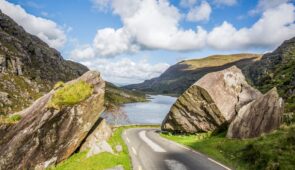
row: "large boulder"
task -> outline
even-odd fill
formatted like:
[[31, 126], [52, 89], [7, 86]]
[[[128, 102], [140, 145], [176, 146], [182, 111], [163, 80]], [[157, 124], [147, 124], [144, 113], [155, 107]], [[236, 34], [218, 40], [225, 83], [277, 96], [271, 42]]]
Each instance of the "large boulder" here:
[[20, 121], [20, 122], [6, 129], [7, 132], [0, 138], [0, 169], [43, 169], [50, 165], [58, 163], [66, 159], [75, 152], [99, 118], [100, 114], [104, 109], [104, 101], [105, 83], [98, 72], [93, 71], [89, 71], [79, 78], [67, 83], [66, 85], [72, 84], [83, 81], [91, 85], [92, 91], [90, 96], [79, 102], [72, 105], [66, 105], [58, 108], [54, 107], [49, 107], [52, 99], [59, 89], [60, 88], [54, 89], [46, 95], [41, 98], [29, 108], [20, 114], [24, 117]]
[[207, 74], [194, 84], [179, 97], [164, 120], [162, 126], [162, 130], [171, 131], [190, 133], [213, 131], [221, 127], [231, 121], [236, 115], [241, 107], [257, 98], [261, 93], [247, 84], [245, 78], [240, 69], [234, 66], [227, 69], [220, 71]]
[[264, 133], [268, 133], [280, 127], [284, 110], [284, 104], [283, 100], [279, 96], [276, 88], [274, 88], [264, 95], [259, 97], [255, 100], [246, 105], [240, 109], [238, 114], [235, 118], [230, 125], [227, 133], [227, 137], [232, 138], [248, 138], [257, 137]]

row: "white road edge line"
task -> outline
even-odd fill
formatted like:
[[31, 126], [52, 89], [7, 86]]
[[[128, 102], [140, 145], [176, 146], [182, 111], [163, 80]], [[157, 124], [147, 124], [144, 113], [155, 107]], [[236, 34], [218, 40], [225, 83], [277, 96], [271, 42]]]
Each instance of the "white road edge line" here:
[[130, 141], [128, 137], [126, 137], [126, 140], [129, 144], [130, 142]]
[[231, 169], [227, 167], [216, 161], [210, 158], [207, 159], [210, 160], [210, 161], [215, 163], [219, 165], [228, 170], [232, 170]]
[[132, 147], [132, 152], [133, 150], [134, 155], [138, 155], [137, 154], [136, 150]]
[[156, 152], [166, 152], [162, 147], [155, 143], [146, 136], [146, 131], [140, 131], [139, 135], [142, 140], [148, 145]]
[[138, 170], [142, 170], [142, 168], [139, 164], [138, 169]]

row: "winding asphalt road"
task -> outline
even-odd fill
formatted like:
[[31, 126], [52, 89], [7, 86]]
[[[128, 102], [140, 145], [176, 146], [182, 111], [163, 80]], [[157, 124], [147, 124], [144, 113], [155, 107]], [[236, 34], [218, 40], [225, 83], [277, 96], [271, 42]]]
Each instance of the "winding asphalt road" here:
[[133, 169], [136, 170], [221, 170], [230, 169], [223, 165], [204, 155], [176, 143], [163, 138], [157, 133], [157, 129], [141, 128], [135, 128], [133, 129], [127, 129], [123, 134], [123, 138], [127, 145], [132, 159]]

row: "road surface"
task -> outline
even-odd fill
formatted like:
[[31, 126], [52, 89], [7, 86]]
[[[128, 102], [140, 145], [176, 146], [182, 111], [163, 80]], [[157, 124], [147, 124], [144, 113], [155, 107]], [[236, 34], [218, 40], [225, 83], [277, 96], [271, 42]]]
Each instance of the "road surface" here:
[[126, 143], [127, 144], [132, 161], [133, 169], [136, 170], [223, 170], [230, 169], [223, 165], [204, 155], [180, 145], [159, 136], [157, 129], [141, 128], [134, 128], [132, 129], [127, 129], [123, 134], [123, 138]]

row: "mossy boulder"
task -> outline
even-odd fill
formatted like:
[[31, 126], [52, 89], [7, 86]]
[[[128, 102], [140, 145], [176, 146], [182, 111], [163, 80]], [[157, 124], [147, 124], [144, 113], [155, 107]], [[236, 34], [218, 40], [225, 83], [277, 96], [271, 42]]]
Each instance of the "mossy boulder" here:
[[[22, 118], [17, 124], [10, 126], [0, 127], [0, 132], [1, 136], [0, 143], [0, 165], [1, 169], [43, 169], [49, 166], [60, 162], [66, 159], [74, 153], [85, 139], [90, 131], [96, 123], [100, 116], [100, 114], [104, 109], [104, 103], [105, 83], [101, 78], [99, 73], [94, 71], [89, 71], [79, 78], [64, 84], [64, 87], [52, 90], [47, 94], [37, 100], [28, 108], [18, 113]], [[60, 107], [58, 108], [48, 106], [55, 97], [61, 97], [61, 96], [65, 97], [61, 103], [57, 102]], [[75, 100], [71, 100], [70, 104], [63, 101], [68, 101], [68, 96], [72, 96]], [[75, 94], [75, 90], [82, 90], [83, 92], [76, 91], [79, 95]], [[77, 100], [77, 96], [82, 97]]]

